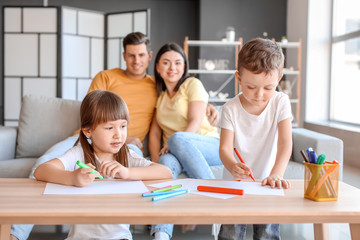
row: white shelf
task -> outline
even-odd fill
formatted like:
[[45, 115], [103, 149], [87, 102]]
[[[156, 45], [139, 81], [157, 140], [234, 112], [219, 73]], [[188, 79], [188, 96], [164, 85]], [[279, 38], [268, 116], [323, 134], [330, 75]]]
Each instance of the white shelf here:
[[229, 99], [230, 101], [230, 98], [224, 99], [220, 99], [210, 98], [209, 97], [208, 102], [214, 102], [223, 103], [228, 101]]
[[289, 43], [276, 42], [283, 48], [298, 48], [300, 46], [299, 42], [287, 42]]
[[299, 71], [295, 70], [297, 71], [283, 71], [283, 74], [286, 75], [298, 75], [299, 73]]
[[215, 41], [211, 41], [193, 40], [188, 40], [187, 42], [188, 46], [239, 46], [242, 44], [238, 41], [231, 42]]
[[188, 71], [189, 73], [198, 74], [234, 74], [236, 70], [209, 70], [193, 69], [189, 69]]

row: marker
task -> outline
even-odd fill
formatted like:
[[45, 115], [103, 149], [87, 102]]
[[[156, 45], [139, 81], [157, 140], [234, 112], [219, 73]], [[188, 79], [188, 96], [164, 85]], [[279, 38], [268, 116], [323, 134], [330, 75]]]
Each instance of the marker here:
[[198, 186], [197, 189], [198, 191], [207, 192], [221, 193], [230, 194], [242, 195], [244, 194], [244, 190], [243, 189], [225, 188], [221, 187], [203, 186]]
[[[172, 186], [173, 185], [167, 185], [169, 186], [165, 186], [157, 189], [162, 189], [167, 188]], [[146, 193], [151, 193], [153, 191], [149, 191], [147, 192], [143, 192]]]
[[143, 197], [147, 197], [156, 196], [169, 194], [182, 191], [184, 190], [174, 190], [174, 191], [158, 192], [143, 193], [142, 196]]
[[300, 150], [300, 152], [305, 161], [305, 162], [309, 162], [309, 160], [307, 156], [308, 155], [306, 155], [304, 150]]
[[156, 201], [168, 198], [175, 196], [176, 196], [188, 193], [188, 190], [186, 189], [184, 190], [182, 190], [167, 194], [155, 197], [152, 198], [152, 201]]
[[157, 189], [159, 190], [152, 191], [153, 193], [156, 192], [164, 192], [178, 188], [180, 188], [183, 186], [180, 184], [177, 185], [165, 188]]
[[312, 163], [316, 164], [317, 162], [317, 157], [318, 159], [316, 152], [315, 151], [311, 151], [309, 152], [310, 158]]
[[[236, 148], [234, 148], [234, 150], [240, 161], [244, 164], [246, 164], [240, 155]], [[250, 172], [250, 177], [251, 177], [254, 182], [255, 180], [253, 176], [252, 172]]]
[[316, 164], [322, 165], [322, 163], [323, 165], [326, 157], [324, 154], [320, 154], [318, 158], [317, 159]]
[[[91, 168], [91, 167], [82, 162], [78, 160], [76, 163], [79, 167], [84, 168]], [[104, 177], [100, 175], [95, 178], [104, 179]], [[98, 173], [98, 171], [94, 170], [91, 172], [90, 171], [90, 175], [92, 173]]]

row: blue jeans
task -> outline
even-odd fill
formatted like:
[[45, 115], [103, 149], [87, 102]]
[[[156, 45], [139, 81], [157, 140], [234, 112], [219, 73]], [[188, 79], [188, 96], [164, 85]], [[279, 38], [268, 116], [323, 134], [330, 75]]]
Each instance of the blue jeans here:
[[[78, 134], [73, 136], [72, 136], [56, 144], [46, 151], [36, 162], [32, 168], [29, 178], [34, 178], [33, 174], [36, 168], [41, 164], [58, 157], [71, 148], [72, 148], [79, 136]], [[28, 239], [34, 225], [32, 224], [15, 224], [11, 226], [11, 234], [18, 238], [20, 240], [24, 240]], [[143, 156], [143, 155], [140, 149], [134, 145], [130, 144], [129, 143], [128, 147], [133, 150], [141, 156]]]
[[159, 156], [160, 157], [158, 162], [170, 168], [173, 174], [175, 180], [181, 172], [185, 172], [190, 178], [201, 179], [214, 179], [215, 177], [211, 171], [210, 166], [222, 165], [219, 155], [219, 146], [220, 142], [219, 138], [206, 136], [200, 134], [188, 132], [177, 132], [170, 136], [168, 143], [170, 153]]
[[[219, 138], [204, 136], [196, 133], [184, 132], [177, 132], [170, 136], [168, 143], [170, 153], [164, 154], [159, 157], [159, 163], [165, 165], [171, 169], [174, 179], [176, 179], [181, 172], [185, 172], [189, 177], [199, 179], [213, 179], [215, 178], [209, 166], [222, 165], [219, 155]], [[173, 230], [173, 224], [165, 224], [161, 225], [156, 225], [151, 227], [151, 234], [157, 231], [162, 231], [167, 233], [171, 238]]]
[[[279, 240], [280, 238], [280, 225], [278, 224], [254, 224], [253, 227], [253, 239], [256, 240]], [[242, 240], [246, 238], [246, 229], [247, 225], [243, 224], [238, 224], [234, 225], [221, 225], [220, 231], [218, 235], [218, 240]]]

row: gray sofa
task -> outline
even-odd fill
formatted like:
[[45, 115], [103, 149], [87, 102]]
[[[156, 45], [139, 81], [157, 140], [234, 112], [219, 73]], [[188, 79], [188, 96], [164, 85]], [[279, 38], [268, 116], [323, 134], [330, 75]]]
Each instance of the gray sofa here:
[[[50, 147], [73, 134], [80, 126], [79, 111], [81, 102], [77, 101], [29, 95], [24, 97], [21, 109], [20, 118], [18, 127], [0, 127], [0, 178], [27, 178], [29, 175], [36, 160], [50, 148]], [[342, 167], [343, 160], [343, 141], [337, 138], [300, 128], [293, 128], [293, 153], [285, 174], [285, 178], [290, 179], [299, 179], [303, 178], [304, 174], [303, 160], [299, 151], [311, 146], [319, 154], [324, 153], [328, 159], [335, 159], [339, 161]], [[222, 177], [223, 166], [211, 167], [217, 179]], [[342, 169], [341, 167], [340, 178], [342, 177]], [[185, 177], [184, 173], [181, 177]]]

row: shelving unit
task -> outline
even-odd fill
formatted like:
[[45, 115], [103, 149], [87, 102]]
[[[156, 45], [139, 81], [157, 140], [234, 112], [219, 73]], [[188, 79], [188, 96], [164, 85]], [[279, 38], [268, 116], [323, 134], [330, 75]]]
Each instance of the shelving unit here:
[[[276, 42], [284, 49], [297, 49], [297, 64], [296, 69], [292, 70], [288, 70], [288, 68], [286, 68], [283, 72], [284, 76], [289, 76], [290, 79], [286, 79], [291, 82], [290, 83], [291, 88], [292, 90], [296, 84], [296, 96], [294, 97], [290, 96], [290, 101], [292, 105], [296, 105], [295, 114], [295, 122], [293, 122], [293, 127], [299, 127], [300, 119], [300, 113], [301, 91], [301, 52], [302, 42], [300, 38], [297, 42], [286, 42], [288, 43]], [[296, 78], [291, 79], [291, 76], [295, 76]], [[285, 67], [289, 67], [285, 63]], [[280, 90], [282, 90], [281, 87]]]
[[[189, 73], [192, 74], [228, 74], [230, 75], [235, 73], [236, 69], [238, 53], [241, 48], [243, 43], [243, 39], [239, 38], [238, 40], [233, 42], [213, 41], [193, 40], [189, 40], [187, 35], [185, 38], [184, 45], [184, 51], [187, 57], [189, 57], [189, 46], [197, 46], [202, 47], [200, 46], [221, 47], [229, 47], [233, 46], [235, 51], [235, 68], [231, 70], [217, 70], [195, 69], [191, 69], [189, 65]], [[209, 99], [209, 102], [216, 102], [218, 103], [225, 102], [229, 99], [221, 100], [223, 99]], [[236, 94], [239, 92], [239, 88], [238, 84], [234, 80], [235, 89], [234, 93]]]
[[[297, 42], [289, 42], [285, 43], [279, 42], [277, 43], [284, 49], [297, 49], [297, 64], [296, 69], [285, 68], [283, 72], [284, 76], [286, 76], [286, 80], [290, 82], [290, 86], [291, 92], [296, 85], [296, 97], [290, 97], [290, 101], [292, 105], [296, 105], [294, 118], [293, 127], [299, 127], [300, 119], [300, 112], [301, 90], [301, 47], [302, 43], [300, 38]], [[223, 47], [234, 46], [235, 54], [235, 69], [231, 70], [216, 70], [194, 69], [189, 68], [189, 73], [192, 74], [234, 74], [236, 68], [237, 63], [238, 53], [243, 45], [243, 39], [241, 38], [234, 42], [211, 41], [193, 40], [189, 40], [186, 35], [184, 43], [184, 50], [187, 57], [189, 57], [189, 46], [200, 46]], [[234, 80], [234, 95], [238, 94], [240, 90], [238, 83]], [[225, 102], [229, 99], [222, 100], [220, 99], [209, 99], [209, 102], [214, 102], [218, 103]]]

